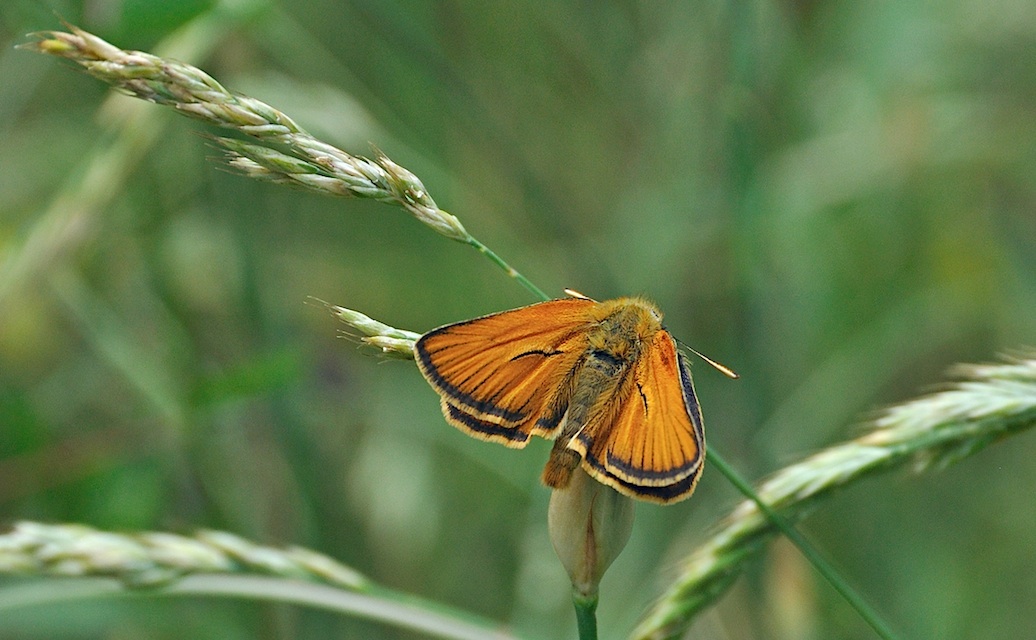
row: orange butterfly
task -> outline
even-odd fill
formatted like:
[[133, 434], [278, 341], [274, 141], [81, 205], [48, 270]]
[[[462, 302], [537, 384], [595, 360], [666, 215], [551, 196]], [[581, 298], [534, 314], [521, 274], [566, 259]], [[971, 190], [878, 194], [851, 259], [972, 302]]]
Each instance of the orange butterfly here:
[[[548, 301], [440, 327], [423, 335], [414, 345], [416, 360], [423, 375], [442, 398], [442, 409], [447, 421], [472, 436], [517, 448], [524, 447], [532, 434], [555, 440], [541, 480], [550, 487], [564, 488], [580, 462], [588, 475], [626, 495], [663, 504], [689, 498], [702, 471], [705, 450], [704, 427], [689, 368], [672, 337], [661, 325], [662, 313], [651, 303], [635, 297], [598, 302], [566, 290], [573, 297]], [[737, 374], [706, 359], [733, 378]]]

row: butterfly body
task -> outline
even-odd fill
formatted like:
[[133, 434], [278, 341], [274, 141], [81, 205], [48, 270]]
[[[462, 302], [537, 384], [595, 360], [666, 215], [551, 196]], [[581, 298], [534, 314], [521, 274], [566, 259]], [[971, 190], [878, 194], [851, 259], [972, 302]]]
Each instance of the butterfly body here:
[[701, 472], [704, 456], [704, 431], [687, 364], [661, 323], [662, 313], [651, 303], [635, 297], [598, 302], [580, 296], [545, 302], [441, 327], [421, 336], [414, 348], [419, 368], [441, 397], [446, 420], [474, 437], [523, 448], [532, 434], [555, 440], [543, 474], [543, 483], [555, 488], [567, 487], [572, 471], [581, 465], [591, 476], [627, 495], [664, 504], [689, 496]]
[[641, 356], [646, 341], [661, 329], [661, 313], [649, 303], [638, 299], [624, 298], [599, 304], [590, 315], [586, 329], [586, 343], [568, 381], [568, 389], [562, 388], [559, 393], [568, 391], [567, 404], [568, 410], [543, 473], [543, 483], [556, 489], [567, 486], [571, 473], [579, 464], [583, 456], [579, 451], [569, 447], [574, 436], [593, 424], [596, 437], [606, 436], [614, 422], [611, 412], [625, 401], [630, 389], [623, 381]]

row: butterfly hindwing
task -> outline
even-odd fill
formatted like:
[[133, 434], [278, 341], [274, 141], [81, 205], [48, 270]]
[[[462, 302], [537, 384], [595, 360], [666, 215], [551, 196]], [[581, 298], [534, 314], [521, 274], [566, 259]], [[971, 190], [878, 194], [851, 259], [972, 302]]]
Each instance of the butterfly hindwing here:
[[422, 372], [442, 398], [443, 414], [451, 424], [472, 435], [514, 447], [523, 447], [531, 434], [551, 437], [556, 431], [567, 407], [565, 391], [568, 387], [566, 378], [585, 349], [585, 327], [588, 308], [596, 303], [586, 299], [571, 298], [545, 302], [441, 327], [422, 336], [415, 345], [415, 357]]

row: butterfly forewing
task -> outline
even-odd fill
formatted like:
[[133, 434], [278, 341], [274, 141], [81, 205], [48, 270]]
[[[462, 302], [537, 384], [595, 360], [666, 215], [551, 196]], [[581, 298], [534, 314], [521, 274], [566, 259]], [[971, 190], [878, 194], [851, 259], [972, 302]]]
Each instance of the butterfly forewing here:
[[442, 327], [423, 335], [415, 344], [415, 356], [422, 372], [443, 399], [443, 411], [450, 423], [475, 436], [517, 447], [523, 447], [530, 434], [552, 436], [563, 416], [565, 407], [558, 394], [564, 391], [566, 378], [585, 349], [585, 329], [587, 310], [593, 301], [574, 298], [550, 301]]
[[481, 419], [450, 403], [447, 399], [443, 398], [441, 402], [441, 406], [444, 416], [448, 422], [464, 431], [481, 439], [500, 443], [513, 448], [523, 448], [530, 437], [530, 433], [514, 426], [507, 426]]

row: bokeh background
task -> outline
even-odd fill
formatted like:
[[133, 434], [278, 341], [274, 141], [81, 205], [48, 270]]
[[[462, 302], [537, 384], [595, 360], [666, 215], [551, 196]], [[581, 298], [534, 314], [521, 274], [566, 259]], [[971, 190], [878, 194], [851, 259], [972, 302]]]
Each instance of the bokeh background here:
[[[556, 294], [568, 286], [600, 299], [638, 293], [659, 302], [674, 335], [743, 374], [735, 383], [700, 363], [694, 367], [711, 445], [755, 479], [823, 446], [857, 435], [875, 409], [937, 388], [954, 362], [986, 361], [1033, 343], [1036, 295], [1036, 5], [1029, 0], [857, 2], [400, 2], [212, 0], [12, 1], [0, 3], [0, 521], [79, 522], [114, 530], [222, 528], [268, 544], [299, 544], [330, 554], [384, 584], [500, 620], [528, 638], [574, 638], [567, 581], [545, 534], [546, 491], [537, 482], [548, 443], [517, 451], [469, 439], [443, 422], [435, 395], [410, 363], [385, 361], [338, 335], [340, 327], [309, 295], [414, 331], [533, 302], [533, 298], [472, 250], [436, 235], [397, 208], [366, 201], [332, 199], [259, 183], [221, 169], [204, 127], [163, 109], [111, 94], [101, 83], [56, 60], [12, 48], [28, 33], [73, 22], [125, 48], [166, 51], [204, 68], [231, 88], [274, 104], [315, 134], [354, 153], [368, 154], [371, 142], [421, 177], [439, 204], [541, 287]], [[919, 477], [900, 472], [864, 482], [828, 501], [801, 527], [906, 638], [1028, 638], [1036, 626], [1036, 440], [1024, 433], [943, 471]], [[0, 638], [412, 638], [397, 629], [285, 606], [206, 600], [119, 601], [23, 610], [0, 618]], [[872, 638], [870, 630], [787, 546], [770, 549], [691, 633], [696, 639]], [[641, 505], [631, 543], [603, 581], [600, 613], [603, 638], [623, 638], [688, 553], [738, 498], [718, 472], [706, 473], [694, 499], [669, 508]]]

